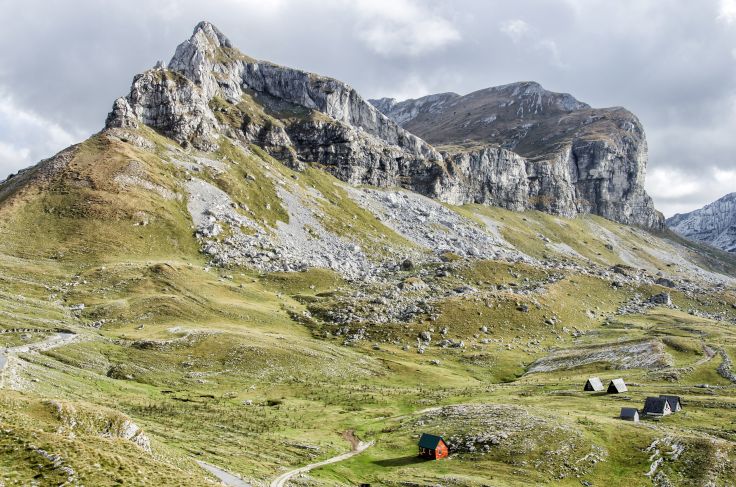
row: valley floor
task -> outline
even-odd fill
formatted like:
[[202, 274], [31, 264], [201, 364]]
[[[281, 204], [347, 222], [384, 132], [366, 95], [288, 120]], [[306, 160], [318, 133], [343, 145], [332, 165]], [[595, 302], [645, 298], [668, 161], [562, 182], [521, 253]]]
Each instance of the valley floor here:
[[[736, 352], [733, 323], [686, 313], [695, 301], [671, 289], [674, 305], [645, 307], [633, 312], [616, 312], [645, 290], [631, 285], [618, 290], [596, 279], [569, 274], [534, 295], [516, 295], [532, 309], [506, 311], [494, 289], [514, 271], [518, 281], [544, 279], [535, 268], [480, 261], [470, 267], [489, 278], [470, 281], [476, 291], [449, 298], [432, 319], [370, 327], [347, 347], [344, 333], [299, 317], [315, 316], [324, 300], [333, 304], [348, 286], [326, 271], [267, 274], [207, 269], [180, 262], [135, 262], [88, 269], [64, 283], [63, 274], [32, 275], [4, 260], [4, 313], [30, 324], [1, 334], [4, 391], [0, 399], [0, 481], [5, 485], [117, 485], [206, 485], [215, 479], [197, 464], [203, 462], [239, 476], [251, 485], [489, 485], [527, 485], [531, 484], [584, 485], [728, 485], [734, 481], [734, 429], [736, 405], [731, 359]], [[621, 407], [641, 407], [645, 397], [667, 393], [683, 397], [684, 411], [664, 418], [631, 423], [616, 418]], [[442, 434], [452, 447], [449, 459], [422, 462], [415, 454], [420, 433]], [[619, 395], [581, 391], [588, 376], [625, 379], [630, 390]], [[374, 446], [353, 457], [342, 434], [349, 429]], [[731, 306], [732, 294], [698, 298], [701, 307]], [[13, 287], [20, 281], [39, 295], [13, 295]], [[109, 320], [87, 310], [111, 310], [127, 319]], [[284, 473], [308, 464], [319, 465], [309, 472]], [[417, 346], [422, 330], [433, 337]], [[42, 299], [48, 286], [58, 299]], [[466, 264], [457, 262], [454, 273], [465, 272]], [[340, 454], [340, 463], [323, 462]]]

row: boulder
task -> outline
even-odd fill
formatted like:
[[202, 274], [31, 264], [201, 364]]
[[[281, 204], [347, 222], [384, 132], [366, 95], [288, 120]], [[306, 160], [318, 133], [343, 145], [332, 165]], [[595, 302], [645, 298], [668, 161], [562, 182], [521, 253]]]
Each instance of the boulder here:
[[670, 294], [666, 292], [663, 293], [655, 294], [648, 299], [648, 302], [652, 304], [670, 306], [672, 305], [672, 302]]

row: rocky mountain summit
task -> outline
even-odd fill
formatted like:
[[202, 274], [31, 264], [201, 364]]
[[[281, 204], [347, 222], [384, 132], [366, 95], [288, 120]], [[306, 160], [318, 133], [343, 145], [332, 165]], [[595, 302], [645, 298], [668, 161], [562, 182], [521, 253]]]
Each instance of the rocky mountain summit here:
[[[180, 45], [166, 68], [162, 63], [135, 78], [128, 96], [116, 100], [106, 123], [107, 128], [134, 128], [143, 123], [183, 144], [204, 151], [217, 151], [221, 134], [246, 145], [254, 143], [291, 168], [300, 170], [313, 162], [350, 185], [367, 184], [380, 187], [402, 187], [451, 204], [479, 203], [515, 210], [536, 209], [564, 216], [592, 213], [620, 222], [658, 229], [663, 222], [643, 188], [647, 151], [643, 130], [636, 117], [622, 109], [595, 110], [567, 95], [550, 94], [533, 82], [488, 89], [463, 97], [450, 93], [399, 103], [385, 99], [372, 105], [348, 85], [334, 79], [253, 59], [243, 54], [213, 25], [204, 21], [196, 26], [192, 37]], [[442, 154], [432, 144], [443, 147]]]
[[422, 174], [422, 168], [442, 161], [439, 153], [427, 143], [402, 129], [361, 98], [353, 88], [337, 80], [253, 59], [240, 53], [220, 31], [210, 23], [202, 22], [197, 25], [191, 38], [178, 46], [166, 69], [161, 64], [134, 79], [129, 96], [117, 99], [106, 123], [106, 127], [135, 127], [140, 123], [150, 126], [184, 145], [207, 151], [216, 149], [221, 134], [260, 146], [290, 167], [299, 168], [306, 162], [318, 162], [335, 175], [349, 183], [388, 186], [399, 185], [401, 178]]
[[736, 193], [731, 193], [697, 210], [683, 214], [677, 214], [667, 219], [666, 224], [673, 231], [689, 239], [700, 241], [729, 252], [736, 252]]
[[[647, 148], [644, 130], [636, 116], [622, 108], [595, 109], [569, 95], [547, 91], [536, 82], [521, 82], [477, 91], [464, 96], [453, 93], [443, 93], [400, 102], [387, 98], [371, 101], [375, 106], [403, 127], [444, 151], [446, 158], [462, 169], [470, 162], [484, 175], [481, 187], [464, 195], [465, 199], [516, 209], [530, 208], [570, 216], [581, 213], [595, 213], [616, 221], [652, 228], [662, 228], [664, 218], [655, 210], [651, 199], [644, 190]], [[466, 178], [469, 174], [461, 169], [460, 173]]]

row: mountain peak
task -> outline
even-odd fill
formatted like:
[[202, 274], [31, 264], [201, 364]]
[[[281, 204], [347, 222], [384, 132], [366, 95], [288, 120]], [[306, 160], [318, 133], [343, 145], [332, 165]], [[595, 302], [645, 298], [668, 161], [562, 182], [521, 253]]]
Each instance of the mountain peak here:
[[204, 36], [206, 40], [218, 46], [232, 48], [232, 44], [228, 38], [213, 24], [207, 21], [201, 21], [195, 26], [190, 42], [199, 36]]
[[[528, 185], [522, 192], [524, 196], [511, 196], [499, 204], [517, 208], [527, 205], [539, 210], [568, 215], [584, 212], [596, 213], [614, 220], [654, 228], [662, 227], [662, 217], [655, 211], [652, 201], [643, 189], [646, 161], [646, 142], [643, 128], [637, 118], [629, 112], [620, 108], [594, 109], [569, 94], [550, 91], [533, 81], [523, 81], [484, 89], [461, 96], [451, 93], [442, 93], [399, 102], [389, 99], [374, 100], [375, 106], [405, 129], [431, 144], [453, 154], [477, 152], [488, 146], [499, 147], [522, 157], [525, 174], [507, 187], [519, 188]], [[600, 180], [603, 173], [613, 182], [604, 193], [600, 190]], [[540, 175], [551, 175], [546, 182]], [[478, 176], [468, 174], [469, 181]], [[452, 160], [462, 160], [462, 154]], [[550, 174], [568, 168], [554, 176]], [[483, 200], [476, 195], [473, 201]]]
[[667, 219], [666, 224], [673, 231], [689, 239], [700, 241], [729, 252], [736, 252], [736, 193], [730, 193], [701, 208], [685, 214], [677, 214]]
[[468, 97], [485, 98], [490, 96], [497, 98], [505, 98], [507, 102], [513, 100], [530, 100], [536, 107], [537, 111], [547, 109], [551, 109], [555, 111], [570, 112], [581, 110], [590, 109], [590, 105], [580, 101], [568, 93], [559, 93], [545, 89], [540, 83], [533, 81], [522, 81], [499, 86], [482, 89], [467, 95]]
[[169, 69], [180, 72], [185, 75], [191, 74], [192, 70], [202, 67], [201, 65], [210, 62], [218, 57], [217, 54], [224, 49], [233, 49], [233, 45], [227, 37], [215, 26], [209, 22], [205, 21], [201, 21], [196, 25], [190, 38], [177, 46], [175, 53], [168, 65]]
[[[251, 60], [235, 49], [229, 39], [215, 26], [210, 22], [202, 21], [195, 27], [191, 37], [177, 46], [176, 50], [168, 65], [168, 69], [182, 75], [202, 88], [206, 99], [211, 99], [218, 90], [218, 81], [214, 75], [215, 71], [229, 71], [225, 69], [216, 69], [215, 65], [241, 60]], [[237, 88], [238, 83], [233, 79], [233, 95]]]

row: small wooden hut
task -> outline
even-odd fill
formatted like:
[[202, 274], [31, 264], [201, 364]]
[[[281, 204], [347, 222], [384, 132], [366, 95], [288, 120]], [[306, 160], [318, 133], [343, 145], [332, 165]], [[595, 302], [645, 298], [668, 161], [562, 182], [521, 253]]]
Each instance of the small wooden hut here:
[[659, 397], [646, 397], [645, 403], [643, 412], [648, 416], [656, 416], [660, 417], [668, 415], [672, 413], [672, 411], [669, 403], [666, 399]]
[[425, 433], [421, 435], [418, 445], [419, 447], [419, 456], [431, 459], [440, 459], [448, 456], [449, 450], [442, 437]]
[[610, 394], [615, 393], [620, 393], [627, 392], [627, 386], [622, 378], [618, 378], [612, 380], [609, 384], [606, 392]]
[[584, 391], [590, 391], [599, 392], [604, 390], [604, 387], [600, 378], [596, 377], [590, 377], [586, 382], [584, 386]]
[[623, 407], [625, 408], [621, 408], [620, 419], [635, 422], [639, 422], [639, 411], [635, 408]]

